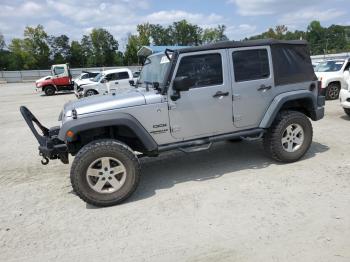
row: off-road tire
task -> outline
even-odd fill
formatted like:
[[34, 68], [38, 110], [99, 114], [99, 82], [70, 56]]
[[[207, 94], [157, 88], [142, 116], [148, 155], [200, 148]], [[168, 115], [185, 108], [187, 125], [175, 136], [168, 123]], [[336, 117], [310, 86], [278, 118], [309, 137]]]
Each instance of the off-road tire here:
[[90, 89], [91, 90], [87, 90], [84, 95], [85, 97], [97, 95], [99, 93], [97, 91]]
[[344, 112], [350, 117], [350, 108], [344, 108]]
[[55, 86], [48, 86], [44, 88], [44, 91], [46, 96], [50, 96], [54, 95], [56, 91], [54, 87]]
[[[73, 189], [80, 198], [86, 202], [95, 206], [104, 207], [119, 204], [128, 198], [136, 189], [139, 183], [140, 177], [140, 165], [138, 159], [130, 148], [126, 145], [116, 140], [108, 139], [103, 139], [92, 142], [86, 145], [79, 151], [74, 160], [71, 169], [70, 178]], [[86, 175], [87, 169], [92, 162], [102, 157], [112, 157], [118, 159], [125, 166], [126, 172], [126, 177], [125, 182], [119, 190], [113, 193], [104, 194], [96, 192], [89, 186]]]
[[326, 90], [326, 99], [329, 100], [335, 100], [339, 98], [339, 96], [341, 88], [339, 85], [340, 84], [332, 83], [330, 84], [329, 84]]
[[[312, 143], [313, 131], [311, 123], [307, 116], [297, 111], [281, 111], [277, 116], [273, 123], [264, 136], [263, 142], [264, 148], [268, 155], [274, 159], [280, 162], [284, 162], [288, 163], [297, 161], [306, 153]], [[292, 124], [296, 124], [301, 126], [303, 130], [304, 134], [304, 138], [303, 142], [298, 150], [294, 152], [288, 152], [284, 150], [281, 140], [286, 128]]]

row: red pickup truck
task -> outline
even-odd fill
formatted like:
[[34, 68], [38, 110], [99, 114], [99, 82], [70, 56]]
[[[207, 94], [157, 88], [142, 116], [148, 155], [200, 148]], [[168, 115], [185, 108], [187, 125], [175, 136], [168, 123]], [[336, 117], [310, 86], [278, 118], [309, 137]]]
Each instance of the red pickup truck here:
[[48, 96], [54, 95], [56, 92], [63, 91], [74, 90], [74, 82], [72, 81], [72, 77], [69, 66], [68, 64], [59, 64], [57, 65], [52, 65], [51, 69], [51, 73], [52, 77], [48, 79], [42, 81], [36, 82], [36, 86], [37, 90], [43, 91]]

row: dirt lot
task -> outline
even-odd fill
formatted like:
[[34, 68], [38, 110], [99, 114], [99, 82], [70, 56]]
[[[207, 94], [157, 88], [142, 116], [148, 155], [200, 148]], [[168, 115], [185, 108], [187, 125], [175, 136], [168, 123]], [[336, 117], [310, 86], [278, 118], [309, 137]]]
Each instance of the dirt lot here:
[[346, 117], [337, 101], [327, 102], [325, 119], [314, 124], [314, 142], [311, 149], [301, 161], [286, 165], [278, 164], [265, 156], [260, 142], [218, 143], [208, 151], [189, 154], [178, 152], [168, 153], [157, 159], [142, 159], [142, 179], [138, 189], [128, 202], [122, 205], [108, 208], [95, 208], [82, 202], [72, 191], [68, 175], [70, 166], [53, 161], [46, 167], [41, 165], [37, 150], [37, 143], [18, 112], [19, 105], [26, 105], [48, 126], [56, 125], [58, 115], [64, 103], [74, 98], [74, 94], [64, 94], [52, 97], [46, 97], [34, 92], [33, 83], [0, 85], [0, 168], [0, 261], [194, 261], [350, 261], [350, 145], [349, 130], [350, 118]]

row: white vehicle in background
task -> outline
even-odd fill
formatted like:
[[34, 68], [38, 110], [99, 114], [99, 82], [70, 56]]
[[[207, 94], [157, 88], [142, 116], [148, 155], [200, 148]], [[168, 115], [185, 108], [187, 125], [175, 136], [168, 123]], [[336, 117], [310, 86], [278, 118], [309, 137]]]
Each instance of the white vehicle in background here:
[[113, 92], [119, 92], [123, 90], [129, 89], [131, 88], [130, 81], [133, 80], [133, 74], [131, 70], [127, 68], [119, 68], [117, 69], [113, 69], [104, 71], [98, 74], [91, 82], [83, 84], [79, 86], [75, 86], [75, 93], [78, 98], [96, 95], [101, 94], [107, 94]]
[[91, 83], [91, 81], [101, 72], [93, 72], [83, 71], [79, 76], [74, 79], [73, 78], [74, 83], [78, 86], [83, 85], [81, 84]]
[[344, 72], [344, 79], [346, 80], [347, 86], [345, 86], [341, 89], [340, 94], [340, 102], [345, 112], [349, 117], [350, 115], [350, 74], [349, 70], [348, 70]]
[[349, 70], [350, 66], [350, 57], [345, 59], [338, 59], [328, 60], [321, 62], [317, 65], [315, 69], [315, 73], [321, 83], [321, 89], [322, 95], [326, 96], [326, 99], [334, 100], [339, 98], [340, 90], [348, 86], [344, 78], [344, 72]]
[[36, 84], [43, 81], [48, 80], [52, 78], [51, 74], [50, 76], [46, 76], [39, 79], [35, 81]]

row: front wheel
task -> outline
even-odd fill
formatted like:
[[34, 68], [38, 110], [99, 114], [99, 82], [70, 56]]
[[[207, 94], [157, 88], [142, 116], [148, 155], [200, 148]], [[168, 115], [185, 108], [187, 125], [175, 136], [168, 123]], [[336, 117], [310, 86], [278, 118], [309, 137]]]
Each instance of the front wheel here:
[[297, 111], [282, 111], [277, 117], [276, 119], [265, 135], [263, 142], [265, 150], [271, 157], [280, 162], [294, 162], [300, 159], [308, 150], [312, 142], [313, 132], [311, 123], [307, 116]]
[[339, 98], [340, 90], [340, 86], [337, 84], [331, 83], [333, 84], [329, 84], [329, 86], [327, 88], [326, 94], [326, 98], [329, 100], [335, 100]]
[[85, 97], [87, 97], [97, 95], [97, 92], [94, 90], [87, 90], [85, 93]]
[[344, 112], [350, 117], [350, 108], [344, 108]]
[[44, 91], [46, 95], [46, 96], [50, 96], [54, 95], [56, 91], [54, 87], [52, 86], [49, 86], [45, 87]]
[[105, 139], [107, 140], [98, 140], [83, 147], [78, 153], [75, 158], [71, 168], [71, 174], [70, 176], [73, 189], [81, 199], [90, 204], [102, 207], [115, 205], [120, 203], [127, 199], [135, 190], [139, 182], [140, 176], [140, 166], [137, 158], [131, 149], [124, 144], [115, 140]]

